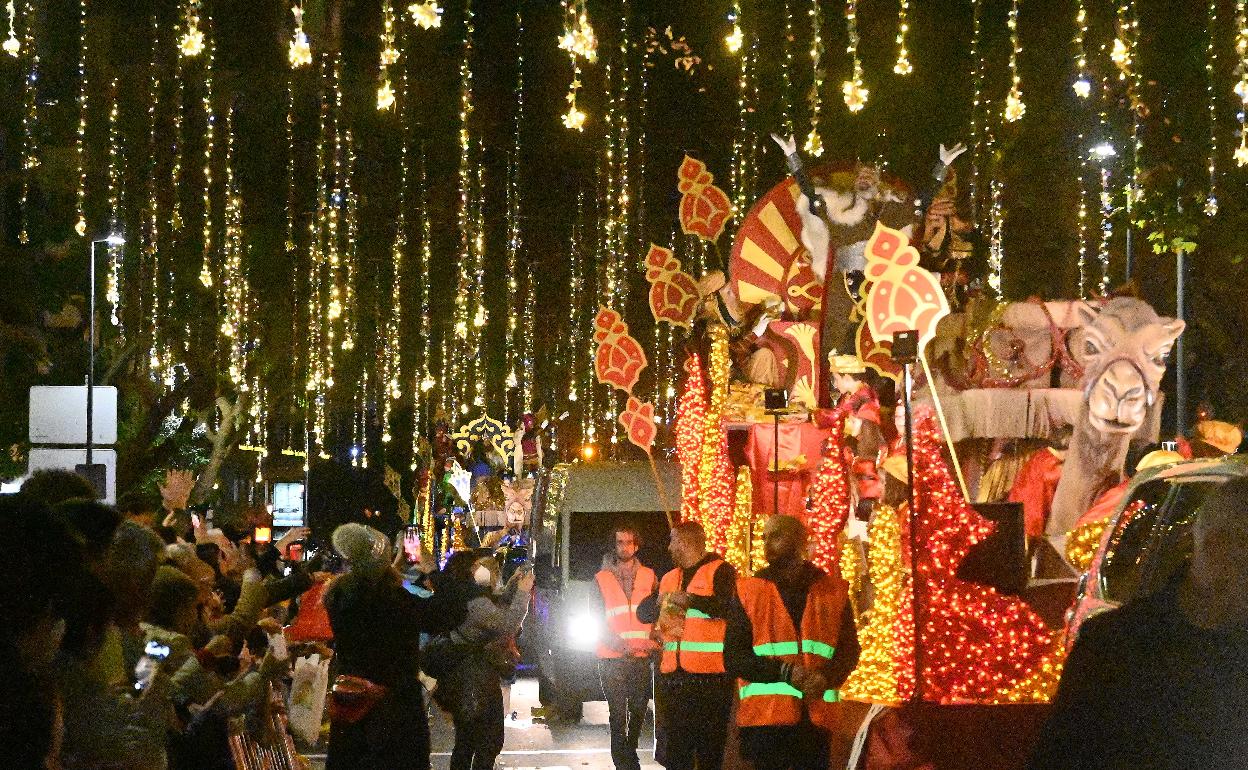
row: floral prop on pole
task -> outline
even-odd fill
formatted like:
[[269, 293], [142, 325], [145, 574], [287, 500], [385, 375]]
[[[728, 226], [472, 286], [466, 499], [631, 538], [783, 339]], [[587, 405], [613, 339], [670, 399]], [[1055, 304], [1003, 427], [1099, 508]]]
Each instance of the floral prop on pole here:
[[630, 394], [647, 362], [645, 352], [637, 340], [630, 335], [628, 326], [616, 311], [603, 307], [596, 316], [594, 338], [598, 345], [595, 357], [595, 371], [598, 381]]
[[[878, 223], [867, 245], [865, 277], [868, 284], [865, 302], [866, 324], [875, 343], [890, 340], [897, 333], [913, 330], [918, 332], [918, 356], [930, 384], [929, 388], [945, 435], [949, 433], [939, 395], [924, 353], [925, 347], [935, 336], [939, 320], [950, 313], [948, 302], [937, 277], [919, 265], [919, 255], [904, 233]], [[955, 449], [949, 444], [956, 475], [964, 497], [969, 497]]]
[[694, 235], [706, 241], [714, 242], [719, 239], [732, 212], [731, 201], [725, 193], [713, 183], [713, 176], [701, 161], [686, 155], [678, 171], [678, 189], [682, 194], [679, 209], [682, 230], [685, 234]]
[[630, 395], [627, 402], [626, 409], [619, 415], [618, 420], [627, 432], [628, 440], [649, 455], [657, 432], [654, 420], [654, 405], [649, 402], [642, 402]]
[[682, 270], [681, 262], [674, 257], [671, 250], [652, 244], [646, 258], [646, 279], [650, 284], [649, 305], [656, 324], [664, 320], [673, 326], [691, 328], [699, 297], [698, 285], [691, 276]]

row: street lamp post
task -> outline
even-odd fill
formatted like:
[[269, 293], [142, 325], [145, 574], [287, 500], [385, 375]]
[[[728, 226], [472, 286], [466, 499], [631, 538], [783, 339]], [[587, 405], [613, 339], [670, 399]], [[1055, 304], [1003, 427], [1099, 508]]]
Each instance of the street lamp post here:
[[124, 245], [126, 239], [120, 234], [113, 233], [102, 239], [92, 241], [90, 245], [89, 276], [89, 314], [88, 318], [89, 330], [89, 362], [87, 376], [86, 411], [86, 428], [85, 461], [89, 474], [93, 463], [93, 423], [95, 351], [96, 347], [96, 247], [98, 243], [106, 243], [110, 248]]

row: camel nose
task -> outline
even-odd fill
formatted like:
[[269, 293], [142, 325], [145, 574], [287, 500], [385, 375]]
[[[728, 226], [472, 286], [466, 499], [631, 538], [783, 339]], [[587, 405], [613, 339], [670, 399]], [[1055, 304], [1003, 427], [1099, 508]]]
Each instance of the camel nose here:
[[1129, 424], [1139, 419], [1139, 414], [1146, 392], [1143, 380], [1136, 368], [1126, 361], [1117, 361], [1105, 373], [1103, 380], [1107, 393], [1113, 401], [1116, 418], [1119, 422]]

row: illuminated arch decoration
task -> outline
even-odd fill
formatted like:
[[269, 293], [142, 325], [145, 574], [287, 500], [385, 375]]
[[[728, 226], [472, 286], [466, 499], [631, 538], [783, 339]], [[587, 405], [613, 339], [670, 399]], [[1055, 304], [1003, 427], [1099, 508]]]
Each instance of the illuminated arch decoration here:
[[510, 457], [515, 448], [513, 433], [505, 424], [487, 415], [483, 415], [456, 430], [451, 436], [457, 451], [464, 455], [469, 455], [475, 442], [486, 442], [503, 457]]

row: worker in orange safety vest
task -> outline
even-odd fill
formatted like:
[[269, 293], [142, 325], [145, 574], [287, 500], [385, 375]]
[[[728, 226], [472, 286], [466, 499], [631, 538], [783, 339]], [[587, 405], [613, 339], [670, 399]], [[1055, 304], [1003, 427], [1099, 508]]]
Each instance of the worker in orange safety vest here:
[[657, 728], [663, 751], [658, 761], [670, 770], [720, 770], [733, 698], [732, 681], [724, 669], [723, 648], [727, 614], [735, 595], [736, 571], [718, 555], [706, 551], [706, 534], [700, 523], [689, 521], [677, 524], [671, 531], [669, 551], [676, 567], [662, 577], [657, 594], [641, 602], [638, 614], [641, 621], [656, 621], [656, 632], [662, 646], [659, 676], [656, 685]]
[[637, 747], [650, 696], [652, 674], [650, 656], [658, 647], [651, 638], [652, 624], [642, 622], [636, 614], [641, 601], [655, 592], [658, 583], [654, 571], [640, 563], [637, 557], [642, 542], [638, 532], [630, 525], [618, 525], [614, 532], [614, 549], [604, 557], [602, 569], [595, 576], [605, 616], [605, 627], [597, 648], [598, 666], [601, 686], [608, 705], [611, 736], [611, 754], [616, 770], [640, 770]]
[[738, 580], [737, 599], [729, 614], [725, 637], [725, 662], [728, 672], [738, 677], [737, 721], [742, 757], [757, 770], [825, 770], [829, 765], [831, 731], [839, 717], [838, 687], [858, 663], [859, 647], [846, 583], [837, 572], [826, 574], [805, 559], [809, 536], [803, 524], [793, 516], [775, 515], [769, 518], [764, 529], [764, 552], [769, 565], [753, 577]]

